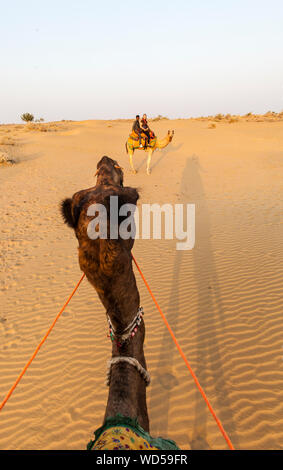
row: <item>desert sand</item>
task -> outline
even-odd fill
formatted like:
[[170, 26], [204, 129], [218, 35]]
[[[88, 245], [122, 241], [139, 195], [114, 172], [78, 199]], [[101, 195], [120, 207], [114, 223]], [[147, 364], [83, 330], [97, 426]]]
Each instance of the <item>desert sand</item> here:
[[[131, 121], [102, 121], [64, 122], [40, 125], [0, 125], [0, 150], [17, 163], [0, 167], [1, 200], [0, 369], [0, 398], [1, 402], [81, 276], [77, 258], [77, 244], [73, 231], [63, 224], [59, 211], [59, 202], [79, 190], [93, 185], [97, 162], [104, 154], [116, 159], [124, 169], [125, 184], [140, 189], [140, 203], [196, 203], [196, 244], [192, 251], [176, 251], [176, 240], [137, 240], [133, 251], [184, 352], [231, 439], [236, 449], [281, 449], [283, 445], [283, 343], [282, 335], [283, 267], [282, 243], [283, 120], [269, 119], [224, 119], [159, 120], [150, 124], [159, 137], [163, 137], [168, 129], [175, 129], [172, 144], [152, 156], [152, 175], [146, 176], [146, 154], [141, 150], [134, 154], [137, 175], [131, 174], [124, 144], [131, 128]], [[81, 286], [6, 405], [0, 413], [0, 449], [84, 449], [94, 430], [102, 424], [108, 391], [105, 385], [106, 362], [111, 352], [104, 310], [93, 288], [85, 279]], [[227, 449], [226, 444], [176, 349], [137, 271], [135, 271], [145, 315], [146, 332], [145, 353], [152, 383], [148, 390], [148, 401], [151, 435], [173, 438], [182, 449]]]

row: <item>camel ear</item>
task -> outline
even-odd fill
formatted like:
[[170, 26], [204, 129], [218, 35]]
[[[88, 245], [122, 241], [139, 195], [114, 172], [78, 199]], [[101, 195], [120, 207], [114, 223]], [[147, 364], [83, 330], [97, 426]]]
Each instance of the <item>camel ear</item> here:
[[60, 205], [61, 213], [64, 221], [69, 227], [74, 228], [75, 228], [75, 224], [72, 211], [72, 199], [68, 198], [64, 200], [63, 200]]
[[70, 227], [74, 229], [77, 227], [78, 221], [80, 214], [80, 209], [77, 205], [73, 205], [73, 200], [70, 198], [66, 198], [68, 199], [63, 200], [60, 205], [61, 213], [65, 223]]

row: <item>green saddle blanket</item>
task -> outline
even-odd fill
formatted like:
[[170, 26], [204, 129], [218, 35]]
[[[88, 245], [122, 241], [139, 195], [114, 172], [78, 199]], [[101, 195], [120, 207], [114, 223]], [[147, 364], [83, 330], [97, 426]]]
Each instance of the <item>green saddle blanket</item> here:
[[87, 450], [149, 450], [153, 449], [162, 450], [180, 450], [174, 441], [169, 439], [165, 439], [160, 437], [156, 438], [152, 438], [138, 423], [137, 419], [134, 419], [118, 414], [116, 416], [107, 418], [103, 426], [102, 426], [94, 432], [95, 436], [95, 439], [90, 441], [87, 446]]

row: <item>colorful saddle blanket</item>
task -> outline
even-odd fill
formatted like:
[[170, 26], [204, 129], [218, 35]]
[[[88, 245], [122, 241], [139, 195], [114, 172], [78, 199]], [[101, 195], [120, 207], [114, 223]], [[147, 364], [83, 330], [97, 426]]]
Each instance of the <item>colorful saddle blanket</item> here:
[[[129, 136], [131, 139], [135, 140], [139, 140], [139, 138], [138, 134], [134, 131], [132, 131]], [[154, 139], [156, 138], [153, 132], [151, 130], [150, 132], [150, 140]], [[147, 137], [147, 135], [142, 132], [141, 134], [142, 138]]]
[[168, 439], [158, 438], [153, 438], [138, 424], [137, 420], [117, 414], [115, 417], [107, 418], [105, 424], [95, 432], [95, 441], [90, 441], [87, 447], [88, 450], [179, 450], [174, 441]]
[[[138, 134], [135, 133], [133, 130], [129, 136], [132, 141], [133, 142], [129, 142], [128, 140], [128, 144], [131, 149], [134, 149], [139, 148], [139, 138]], [[147, 144], [148, 147], [154, 147], [156, 143], [156, 136], [152, 136]], [[141, 136], [141, 143], [145, 148], [145, 134], [142, 133]]]

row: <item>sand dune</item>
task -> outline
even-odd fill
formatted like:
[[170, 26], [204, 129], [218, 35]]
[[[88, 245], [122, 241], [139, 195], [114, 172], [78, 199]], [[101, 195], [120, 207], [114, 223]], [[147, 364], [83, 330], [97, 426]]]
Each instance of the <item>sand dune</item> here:
[[[131, 174], [124, 146], [131, 124], [125, 121], [92, 121], [55, 123], [45, 132], [23, 126], [0, 126], [0, 139], [5, 138], [0, 150], [16, 157], [17, 164], [0, 168], [1, 199], [0, 258], [1, 274], [0, 283], [0, 402], [2, 400], [80, 277], [75, 236], [62, 222], [58, 209], [59, 200], [93, 184], [97, 160], [104, 154], [117, 159], [124, 168], [126, 184], [140, 188], [140, 203], [196, 203], [196, 247], [191, 251], [176, 251], [176, 240], [136, 240], [134, 253], [195, 372], [236, 448], [241, 449], [281, 449], [283, 440], [283, 370], [282, 327], [283, 273], [282, 234], [283, 121], [244, 119], [231, 123], [223, 118], [211, 129], [208, 120], [160, 120], [151, 124], [161, 138], [170, 129], [175, 129], [174, 141], [165, 149], [153, 155], [151, 176], [146, 176], [146, 154], [138, 151], [134, 157], [138, 175]], [[105, 385], [106, 361], [110, 350], [104, 311], [93, 288], [85, 280], [0, 415], [0, 449], [84, 449], [94, 430], [102, 424], [108, 391]], [[182, 449], [225, 449], [226, 444], [176, 349], [137, 272], [136, 276], [145, 313], [146, 331], [145, 352], [153, 383], [147, 393], [152, 436], [172, 437]]]

